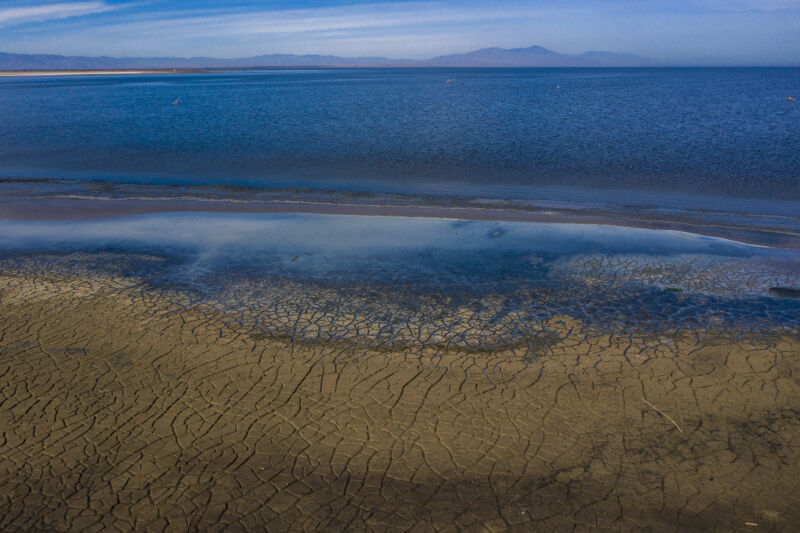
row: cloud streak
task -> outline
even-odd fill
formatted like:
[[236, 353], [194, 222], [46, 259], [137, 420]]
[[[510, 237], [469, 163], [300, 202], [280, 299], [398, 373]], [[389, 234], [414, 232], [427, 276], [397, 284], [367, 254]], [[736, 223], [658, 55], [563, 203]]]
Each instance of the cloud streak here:
[[182, 37], [212, 37], [304, 33], [311, 32], [359, 30], [398, 27], [415, 27], [442, 24], [478, 23], [484, 21], [510, 20], [533, 17], [537, 12], [529, 8], [515, 9], [446, 6], [436, 3], [410, 3], [366, 4], [351, 6], [308, 9], [270, 10], [252, 11], [241, 13], [214, 13], [196, 16], [183, 12], [161, 14], [160, 19], [110, 24], [102, 27], [103, 31], [110, 32], [124, 31], [142, 35], [153, 34], [163, 35], [163, 31], [173, 31], [179, 24]]
[[560, 51], [575, 53], [589, 49], [636, 53], [668, 61], [681, 61], [695, 57], [730, 57], [747, 64], [800, 62], [800, 0], [571, 0], [498, 0], [491, 4], [474, 0], [409, 0], [331, 5], [330, 0], [304, 0], [300, 9], [294, 1], [229, 0], [221, 3], [208, 0], [80, 0], [33, 0], [35, 5], [0, 0], [0, 50], [25, 53], [59, 53], [71, 55], [110, 55], [242, 57], [267, 53], [318, 53], [351, 56], [375, 56], [423, 58], [491, 46], [510, 48], [537, 44]]
[[800, 0], [697, 0], [699, 6], [714, 10], [736, 12], [758, 11], [769, 12], [773, 11], [796, 10], [800, 9]]
[[32, 22], [39, 22], [105, 12], [116, 8], [99, 1], [51, 3], [31, 6], [0, 7], [0, 27], [5, 27]]

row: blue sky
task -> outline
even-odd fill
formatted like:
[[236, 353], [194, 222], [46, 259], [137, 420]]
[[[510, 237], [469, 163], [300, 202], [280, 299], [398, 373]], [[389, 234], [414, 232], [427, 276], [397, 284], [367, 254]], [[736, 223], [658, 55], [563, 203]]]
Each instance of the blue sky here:
[[669, 62], [690, 62], [703, 57], [722, 64], [800, 64], [800, 0], [501, 0], [483, 2], [448, 0], [415, 2], [401, 1], [314, 0], [278, 1], [227, 0], [212, 2], [205, 0], [0, 0], [0, 51], [26, 53], [55, 53], [68, 55], [191, 56], [239, 57], [269, 53], [318, 53], [351, 56], [376, 55], [400, 58], [424, 58], [490, 46], [521, 47], [537, 44], [568, 54], [594, 49], [636, 53]]

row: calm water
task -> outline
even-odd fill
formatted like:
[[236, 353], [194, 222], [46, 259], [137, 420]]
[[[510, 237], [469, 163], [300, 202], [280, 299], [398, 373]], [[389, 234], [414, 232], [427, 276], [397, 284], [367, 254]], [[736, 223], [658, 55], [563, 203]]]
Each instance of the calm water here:
[[[289, 214], [165, 213], [88, 221], [0, 221], [0, 266], [24, 271], [27, 260], [43, 256], [60, 268], [107, 272], [114, 275], [132, 276], [151, 288], [184, 291], [201, 300], [232, 309], [268, 306], [277, 301], [302, 307], [319, 296], [320, 286], [338, 291], [340, 305], [352, 306], [360, 316], [377, 316], [398, 302], [419, 313], [427, 300], [444, 295], [452, 308], [482, 306], [497, 299], [501, 315], [514, 310], [538, 322], [564, 314], [609, 331], [629, 328], [732, 327], [742, 330], [767, 327], [797, 332], [800, 314], [800, 298], [774, 296], [774, 287], [800, 287], [799, 251], [757, 247], [687, 233], [591, 225], [461, 221], [419, 218]], [[285, 281], [296, 283], [288, 290]]]
[[800, 68], [768, 69], [578, 69], [352, 70], [279, 71], [161, 76], [128, 76], [0, 79], [0, 175], [150, 180], [164, 182], [281, 185], [420, 191], [458, 190], [467, 185], [488, 191], [519, 186], [563, 186], [635, 189], [800, 200], [800, 102], [788, 102], [786, 96], [800, 96]]

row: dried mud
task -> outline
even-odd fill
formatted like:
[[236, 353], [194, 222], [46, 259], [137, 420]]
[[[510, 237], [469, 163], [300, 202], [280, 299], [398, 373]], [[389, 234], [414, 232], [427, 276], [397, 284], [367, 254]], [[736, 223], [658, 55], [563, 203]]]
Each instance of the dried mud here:
[[[667, 334], [632, 329], [623, 334], [590, 328], [572, 316], [555, 316], [535, 326], [508, 312], [502, 321], [462, 308], [465, 317], [431, 304], [393, 324], [398, 334], [385, 343], [376, 307], [362, 315], [330, 305], [331, 294], [306, 295], [303, 308], [282, 308], [283, 315], [253, 314], [252, 306], [218, 307], [176, 290], [158, 290], [136, 279], [88, 268], [53, 268], [53, 260], [0, 266], [0, 531], [333, 531], [348, 530], [481, 531], [795, 531], [800, 521], [800, 339], [794, 331], [729, 332], [687, 328]], [[498, 329], [515, 331], [515, 343], [491, 342]], [[435, 334], [422, 325], [438, 321], [451, 326]], [[277, 288], [288, 296], [300, 288], [288, 282]], [[270, 322], [287, 326], [269, 330]]]

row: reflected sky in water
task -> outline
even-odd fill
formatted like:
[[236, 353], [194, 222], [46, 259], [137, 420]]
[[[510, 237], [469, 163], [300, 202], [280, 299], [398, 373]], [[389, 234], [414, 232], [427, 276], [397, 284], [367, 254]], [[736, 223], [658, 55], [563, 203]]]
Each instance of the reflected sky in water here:
[[[731, 325], [748, 321], [787, 327], [800, 322], [800, 299], [775, 297], [774, 287], [800, 287], [800, 252], [771, 249], [682, 232], [580, 224], [468, 221], [422, 218], [297, 214], [164, 213], [85, 221], [0, 221], [0, 250], [7, 261], [48, 254], [75, 259], [83, 266], [138, 278], [152, 287], [181, 290], [228, 305], [240, 305], [268, 294], [274, 300], [274, 282], [282, 280], [345, 291], [356, 299], [361, 289], [382, 291], [378, 301], [387, 298], [423, 299], [434, 293], [476, 302], [497, 294], [510, 306], [544, 317], [562, 312], [589, 321], [622, 324], [645, 316], [648, 323], [665, 324], [677, 318], [703, 323], [710, 316], [724, 317]], [[237, 294], [233, 303], [225, 300], [232, 292]], [[92, 258], [88, 263], [82, 258], [87, 252]], [[144, 257], [157, 257], [158, 261], [140, 260]]]
[[702, 252], [724, 254], [756, 254], [759, 247], [684, 232], [582, 224], [474, 221], [426, 218], [306, 214], [160, 213], [87, 221], [0, 221], [0, 245], [8, 249], [63, 249], [86, 246], [138, 245], [204, 251], [226, 248], [283, 252], [298, 250], [348, 253], [369, 250], [426, 248], [488, 250], [524, 249], [532, 252], [575, 253], [597, 248], [611, 252], [658, 250], [664, 252]]

